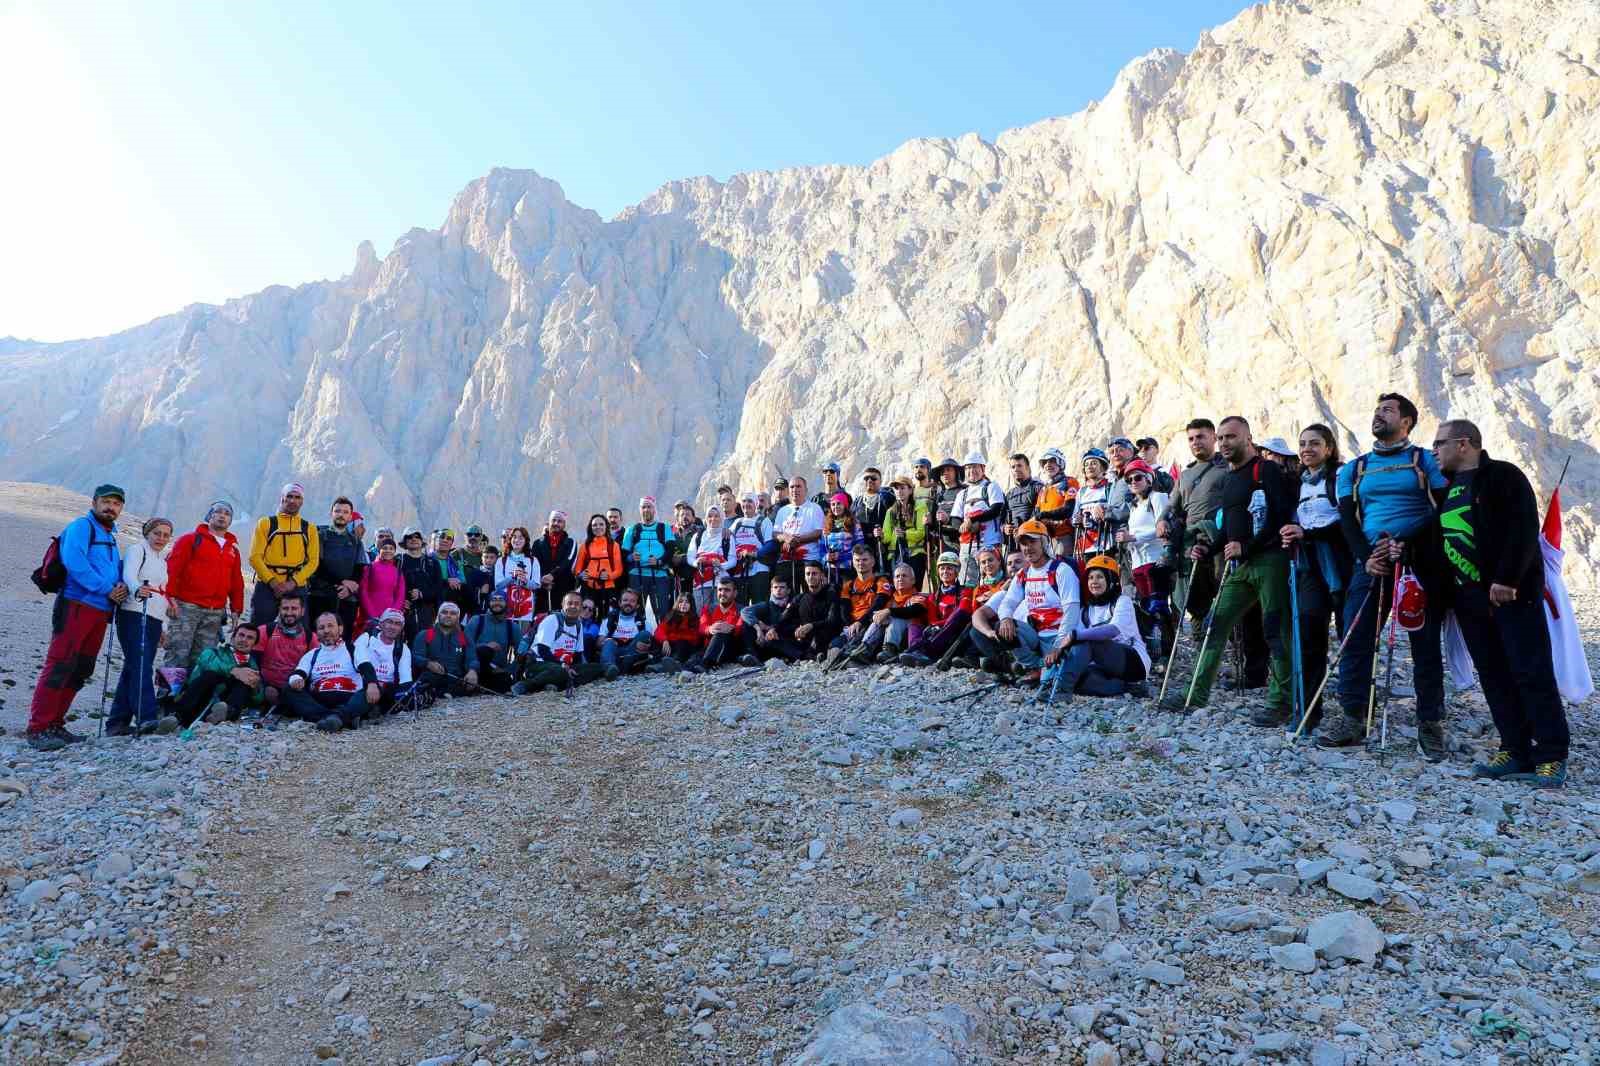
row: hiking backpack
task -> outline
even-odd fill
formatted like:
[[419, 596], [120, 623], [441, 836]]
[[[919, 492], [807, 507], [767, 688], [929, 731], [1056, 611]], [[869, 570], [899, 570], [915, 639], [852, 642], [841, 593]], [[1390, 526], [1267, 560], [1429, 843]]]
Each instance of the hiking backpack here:
[[45, 550], [41, 563], [30, 575], [30, 579], [40, 592], [49, 595], [58, 594], [64, 589], [68, 573], [60, 555], [60, 536], [52, 536]]

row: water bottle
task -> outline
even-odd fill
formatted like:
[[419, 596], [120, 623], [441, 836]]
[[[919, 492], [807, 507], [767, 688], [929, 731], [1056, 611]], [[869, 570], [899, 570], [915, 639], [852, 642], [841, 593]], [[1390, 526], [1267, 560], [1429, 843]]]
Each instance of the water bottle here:
[[1251, 517], [1252, 537], [1259, 536], [1265, 527], [1267, 515], [1267, 505], [1264, 490], [1257, 488], [1252, 493], [1248, 507]]

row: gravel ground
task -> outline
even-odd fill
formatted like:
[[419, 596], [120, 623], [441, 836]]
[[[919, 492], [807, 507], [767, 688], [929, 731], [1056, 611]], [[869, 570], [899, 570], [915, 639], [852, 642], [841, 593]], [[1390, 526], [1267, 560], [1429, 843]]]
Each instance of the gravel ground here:
[[1473, 782], [1466, 773], [1493, 737], [1477, 693], [1453, 694], [1453, 758], [1433, 767], [1416, 757], [1400, 696], [1388, 751], [1320, 752], [1242, 722], [1254, 699], [1219, 692], [1219, 710], [1178, 720], [1127, 701], [1085, 700], [1052, 712], [1009, 690], [978, 706], [932, 701], [980, 684], [977, 676], [892, 670], [828, 675], [809, 665], [748, 675], [629, 679], [563, 696], [457, 701], [356, 733], [202, 731], [189, 740], [106, 741], [47, 758], [0, 737], [0, 1057], [4, 1062], [693, 1063], [1311, 1062], [1596, 1062], [1600, 1051], [1600, 798], [1595, 788], [1594, 702], [1574, 711], [1574, 777], [1560, 793]]

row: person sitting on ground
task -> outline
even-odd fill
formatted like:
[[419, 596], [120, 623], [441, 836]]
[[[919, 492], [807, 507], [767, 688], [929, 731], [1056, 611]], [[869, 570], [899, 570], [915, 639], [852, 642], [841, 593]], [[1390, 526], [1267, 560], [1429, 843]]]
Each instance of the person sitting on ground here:
[[318, 563], [308, 582], [308, 611], [314, 619], [330, 611], [338, 617], [347, 643], [355, 638], [362, 574], [369, 562], [362, 542], [350, 528], [354, 505], [349, 498], [340, 496], [331, 504], [329, 524], [317, 527]]
[[[928, 601], [929, 618], [928, 623], [906, 651], [899, 658], [900, 665], [926, 668], [945, 655], [964, 632], [972, 614], [965, 608], [972, 591], [963, 587], [959, 582], [960, 561], [956, 553], [947, 551], [941, 554], [936, 567], [937, 579], [935, 591]], [[995, 556], [991, 566], [998, 571], [998, 562]]]
[[587, 661], [581, 616], [584, 599], [575, 591], [569, 591], [560, 602], [560, 610], [547, 615], [525, 641], [519, 652], [519, 664], [522, 669], [521, 678], [512, 688], [513, 693], [519, 695], [545, 689], [569, 688], [602, 678], [610, 679], [619, 676], [619, 668]]
[[741, 514], [729, 527], [732, 556], [729, 571], [740, 587], [740, 602], [747, 605], [765, 603], [770, 595], [771, 569], [759, 559], [762, 548], [773, 540], [773, 524], [760, 510], [756, 495], [747, 493], [740, 502]]
[[153, 682], [155, 659], [161, 647], [164, 623], [175, 610], [165, 595], [168, 574], [164, 554], [173, 531], [172, 523], [164, 518], [150, 518], [142, 527], [143, 540], [129, 547], [124, 556], [123, 581], [132, 591], [126, 608], [116, 613], [117, 636], [123, 655], [123, 664], [104, 731], [108, 736], [174, 732], [180, 725], [174, 716], [160, 715]]
[[378, 619], [376, 632], [362, 634], [355, 643], [353, 658], [363, 683], [351, 706], [355, 718], [373, 720], [404, 700], [413, 685], [412, 654], [404, 639], [404, 613], [396, 609], [389, 609]]
[[256, 526], [250, 550], [250, 562], [257, 579], [251, 599], [251, 621], [256, 624], [264, 624], [276, 616], [279, 604], [286, 597], [304, 598], [306, 586], [319, 565], [320, 551], [317, 528], [300, 514], [304, 499], [304, 488], [296, 482], [283, 485], [277, 514], [260, 518]]
[[914, 498], [915, 487], [910, 477], [898, 476], [891, 483], [893, 501], [887, 509], [882, 523], [881, 556], [889, 566], [905, 561], [912, 566], [916, 579], [916, 587], [920, 589], [927, 572], [929, 539], [933, 526], [932, 511], [927, 500]]
[[694, 597], [698, 610], [704, 611], [716, 602], [716, 587], [721, 577], [727, 576], [731, 541], [723, 525], [723, 518], [720, 506], [712, 503], [706, 510], [704, 529], [690, 539], [687, 556], [687, 565], [692, 569]]
[[654, 672], [672, 672], [686, 668], [694, 672], [704, 672], [698, 657], [703, 640], [692, 595], [684, 590], [674, 599], [671, 609], [656, 628], [653, 637], [659, 659], [649, 667]]
[[229, 530], [234, 514], [231, 504], [221, 500], [211, 503], [204, 522], [177, 538], [167, 556], [168, 577], [167, 582], [168, 598], [177, 611], [167, 629], [165, 665], [182, 669], [191, 669], [203, 651], [216, 645], [229, 613], [236, 619], [242, 616], [244, 589], [241, 557], [235, 536]]
[[1052, 701], [1069, 702], [1075, 692], [1104, 697], [1124, 695], [1130, 691], [1141, 694], [1138, 688], [1149, 674], [1150, 658], [1139, 631], [1133, 601], [1121, 586], [1119, 565], [1110, 556], [1093, 556], [1085, 565], [1084, 598], [1074, 614], [1069, 607], [1068, 619], [1044, 660], [1047, 670], [1059, 670], [1059, 678], [1046, 675], [1040, 684], [1049, 683]]
[[733, 579], [725, 575], [718, 580], [716, 587], [716, 602], [702, 611], [700, 617], [700, 631], [705, 641], [704, 649], [700, 654], [700, 663], [707, 671], [738, 658], [745, 666], [757, 666], [761, 663], [751, 652], [750, 642], [751, 634], [741, 618], [737, 602], [737, 588]]
[[871, 624], [850, 660], [859, 665], [884, 664], [894, 661], [917, 637], [928, 618], [928, 601], [915, 584], [915, 572], [908, 562], [894, 566], [891, 596], [887, 604], [871, 614]]
[[262, 702], [261, 660], [256, 648], [259, 630], [239, 623], [230, 634], [230, 646], [214, 645], [203, 650], [176, 697], [172, 700], [173, 713], [181, 727], [187, 728], [200, 718], [212, 724], [238, 719], [244, 714], [258, 709]]
[[832, 642], [839, 633], [839, 613], [837, 591], [829, 584], [826, 569], [820, 559], [808, 560], [804, 568], [805, 589], [785, 610], [777, 627], [780, 640], [776, 649], [784, 660], [795, 661], [804, 658], [824, 659]]
[[369, 620], [377, 620], [387, 611], [392, 609], [401, 612], [403, 618], [409, 601], [404, 578], [398, 558], [398, 547], [392, 538], [379, 539], [376, 557], [363, 569], [358, 597], [362, 616]]
[[567, 513], [558, 509], [550, 512], [543, 535], [532, 545], [531, 552], [541, 569], [538, 585], [546, 591], [550, 603], [559, 603], [567, 591], [575, 589], [577, 584], [574, 568], [577, 550], [577, 544], [566, 531]]
[[1049, 448], [1041, 456], [1041, 465], [1045, 478], [1039, 493], [1034, 517], [1044, 522], [1051, 538], [1051, 554], [1058, 557], [1066, 557], [1073, 554], [1073, 538], [1072, 517], [1080, 486], [1077, 479], [1066, 474], [1066, 459], [1058, 448]]
[[765, 601], [743, 607], [741, 617], [752, 634], [754, 654], [763, 661], [774, 658], [787, 658], [783, 653], [784, 638], [779, 630], [784, 613], [788, 608], [792, 599], [786, 577], [778, 576], [772, 579], [769, 596]]
[[452, 601], [446, 600], [439, 605], [433, 625], [418, 633], [411, 643], [412, 658], [419, 686], [426, 693], [434, 695], [459, 696], [475, 694], [479, 678], [476, 666], [476, 658], [460, 625], [460, 608]]
[[594, 601], [599, 617], [608, 614], [622, 585], [625, 572], [621, 547], [613, 537], [606, 516], [597, 513], [590, 517], [586, 536], [576, 555], [574, 569], [581, 586], [580, 591]]
[[1037, 680], [1045, 648], [1054, 642], [1065, 618], [1075, 618], [1080, 599], [1079, 585], [1071, 564], [1047, 555], [1048, 531], [1036, 518], [1020, 525], [1017, 537], [1025, 565], [1003, 592], [974, 613], [970, 638], [981, 654], [980, 666], [991, 673], [1009, 673], [1014, 658], [1016, 668], [1026, 674], [1028, 680]]
[[865, 544], [858, 544], [853, 559], [855, 576], [843, 582], [839, 588], [836, 622], [839, 632], [830, 645], [827, 658], [830, 663], [840, 656], [855, 652], [863, 643], [874, 614], [888, 605], [892, 592], [890, 580], [875, 574], [873, 553]]
[[425, 553], [423, 533], [415, 527], [408, 527], [402, 534], [400, 544], [403, 554], [397, 557], [408, 601], [406, 610], [408, 641], [417, 632], [432, 624], [443, 594], [441, 573]]
[[329, 611], [316, 620], [316, 645], [302, 657], [289, 677], [279, 707], [280, 713], [314, 724], [320, 731], [333, 732], [357, 726], [362, 685], [350, 648], [345, 644], [337, 615]]
[[580, 614], [587, 662], [599, 662], [600, 617], [595, 601], [591, 598], [583, 596]]
[[618, 599], [618, 604], [599, 625], [599, 661], [606, 666], [615, 666], [626, 674], [647, 663], [650, 657], [652, 630], [647, 620], [639, 592], [633, 589], [624, 589]]
[[303, 656], [312, 649], [316, 640], [305, 622], [303, 601], [294, 597], [287, 597], [279, 603], [277, 617], [258, 627], [258, 638], [255, 646], [258, 651], [263, 685], [263, 699], [267, 706], [276, 707], [282, 703], [289, 677]]
[[464, 627], [466, 638], [472, 649], [480, 686], [496, 693], [507, 693], [514, 680], [509, 659], [519, 643], [520, 635], [518, 623], [509, 616], [507, 595], [498, 591], [489, 593], [486, 611], [468, 620]]

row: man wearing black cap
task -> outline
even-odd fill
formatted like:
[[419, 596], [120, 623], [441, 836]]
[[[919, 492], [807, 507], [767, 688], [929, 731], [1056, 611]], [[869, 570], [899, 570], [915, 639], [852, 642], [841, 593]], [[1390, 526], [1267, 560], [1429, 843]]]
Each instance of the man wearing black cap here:
[[113, 483], [96, 487], [89, 513], [68, 524], [56, 543], [56, 567], [41, 567], [41, 589], [57, 593], [52, 612], [52, 636], [33, 695], [26, 737], [34, 751], [55, 751], [88, 738], [65, 729], [66, 715], [76, 694], [91, 676], [110, 618], [130, 593], [122, 578], [123, 566], [115, 535], [115, 523], [125, 504], [125, 492]]
[[1135, 442], [1139, 457], [1143, 459], [1153, 472], [1152, 487], [1154, 491], [1170, 495], [1174, 486], [1174, 480], [1169, 470], [1163, 468], [1160, 462], [1160, 444], [1154, 437], [1142, 437]]

